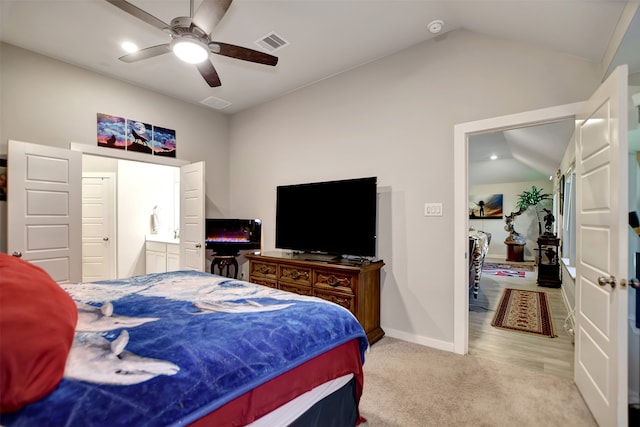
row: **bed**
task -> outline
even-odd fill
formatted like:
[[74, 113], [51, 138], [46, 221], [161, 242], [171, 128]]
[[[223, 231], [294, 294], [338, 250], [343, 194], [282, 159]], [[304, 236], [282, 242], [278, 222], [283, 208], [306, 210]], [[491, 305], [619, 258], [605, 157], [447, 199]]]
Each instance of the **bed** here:
[[469, 230], [469, 286], [473, 293], [473, 297], [477, 299], [479, 292], [479, 288], [484, 260], [488, 251], [489, 246], [491, 239], [491, 234], [483, 231], [471, 228]]
[[[64, 425], [73, 426], [126, 425], [147, 426], [209, 425], [224, 426], [247, 425], [357, 425], [361, 420], [357, 408], [363, 385], [362, 365], [368, 344], [364, 330], [349, 311], [333, 303], [211, 274], [192, 271], [180, 271], [139, 276], [124, 280], [61, 285], [77, 308], [77, 321], [61, 378], [52, 391], [16, 411], [2, 411], [0, 422], [3, 426]], [[8, 307], [3, 283], [2, 308]], [[3, 384], [8, 376], [3, 367]], [[2, 268], [3, 282], [8, 269]]]

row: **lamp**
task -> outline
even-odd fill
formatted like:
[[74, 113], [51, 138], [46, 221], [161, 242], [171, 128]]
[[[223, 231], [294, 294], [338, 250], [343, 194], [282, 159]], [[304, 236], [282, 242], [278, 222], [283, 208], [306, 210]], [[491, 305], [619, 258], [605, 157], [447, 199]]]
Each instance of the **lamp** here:
[[192, 64], [197, 64], [206, 60], [209, 56], [209, 52], [205, 44], [197, 40], [186, 37], [181, 37], [173, 40], [170, 45], [173, 52], [176, 56], [185, 62]]

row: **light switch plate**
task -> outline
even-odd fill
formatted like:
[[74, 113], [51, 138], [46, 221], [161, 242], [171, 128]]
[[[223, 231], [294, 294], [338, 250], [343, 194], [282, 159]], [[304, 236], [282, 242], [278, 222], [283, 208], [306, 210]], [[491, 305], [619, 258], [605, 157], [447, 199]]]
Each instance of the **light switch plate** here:
[[442, 203], [425, 203], [424, 208], [424, 216], [443, 216], [443, 207]]

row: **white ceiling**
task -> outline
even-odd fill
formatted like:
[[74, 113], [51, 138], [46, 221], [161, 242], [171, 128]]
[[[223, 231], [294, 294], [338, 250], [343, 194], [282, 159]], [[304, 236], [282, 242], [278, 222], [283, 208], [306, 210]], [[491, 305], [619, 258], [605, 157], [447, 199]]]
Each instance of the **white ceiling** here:
[[[291, 44], [273, 53], [280, 59], [276, 67], [255, 64], [211, 54], [211, 59], [219, 74], [223, 86], [210, 89], [193, 65], [186, 64], [169, 54], [133, 63], [125, 63], [116, 59], [125, 53], [119, 45], [126, 40], [133, 41], [141, 48], [169, 42], [169, 36], [160, 30], [138, 20], [103, 0], [0, 0], [0, 40], [102, 74], [195, 104], [211, 97], [230, 103], [222, 112], [232, 114], [435, 37], [428, 30], [428, 23], [437, 19], [444, 20], [444, 32], [461, 29], [509, 39], [570, 54], [598, 63], [603, 59], [607, 45], [625, 5], [623, 0], [235, 0], [213, 32], [211, 39], [263, 51], [253, 42], [274, 31]], [[549, 170], [556, 168], [566, 145], [549, 136], [550, 130], [565, 134], [556, 126], [549, 130], [540, 126], [524, 131], [512, 131], [496, 136], [476, 136], [487, 141], [471, 153], [470, 163], [481, 162], [476, 166], [479, 171], [502, 171], [502, 177], [511, 177], [510, 182], [548, 175]], [[129, 0], [134, 4], [167, 23], [176, 16], [189, 16], [189, 0]], [[637, 27], [635, 39], [626, 41], [616, 60], [630, 63], [630, 72], [640, 71], [639, 38]], [[488, 150], [504, 152], [500, 167], [482, 168], [483, 158], [475, 158]], [[531, 136], [536, 132], [545, 132], [543, 137]], [[196, 9], [203, 0], [195, 0]], [[528, 142], [517, 142], [522, 136]], [[527, 167], [522, 166], [521, 160], [527, 161]]]
[[[440, 19], [445, 22], [443, 32], [463, 29], [510, 39], [575, 55], [596, 62], [601, 60], [624, 5], [623, 0], [497, 0], [235, 0], [213, 33], [213, 40], [259, 49], [253, 42], [274, 30], [291, 44], [273, 54], [280, 58], [277, 67], [264, 66], [215, 55], [210, 55], [222, 81], [222, 87], [212, 89], [205, 83], [194, 66], [183, 63], [171, 54], [129, 64], [118, 60], [124, 53], [120, 47], [121, 41], [132, 40], [141, 47], [167, 43], [170, 37], [160, 30], [138, 20], [103, 0], [0, 0], [0, 39], [5, 42], [196, 104], [211, 95], [232, 103], [223, 112], [234, 113], [434, 37], [426, 28], [430, 21]], [[177, 16], [189, 16], [189, 0], [129, 0], [135, 5], [166, 22]]]
[[[538, 181], [546, 180], [555, 175], [574, 130], [574, 120], [565, 120], [552, 123], [472, 136], [469, 145], [469, 175], [470, 183], [477, 185], [515, 182]], [[490, 159], [492, 155], [498, 156], [495, 160]]]

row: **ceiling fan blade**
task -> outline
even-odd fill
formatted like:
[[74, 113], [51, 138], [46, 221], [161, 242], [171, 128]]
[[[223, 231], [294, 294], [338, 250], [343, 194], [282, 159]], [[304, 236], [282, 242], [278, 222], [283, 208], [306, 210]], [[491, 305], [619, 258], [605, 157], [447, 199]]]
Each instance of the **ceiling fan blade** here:
[[276, 65], [278, 61], [278, 57], [255, 50], [246, 48], [239, 46], [230, 44], [215, 42], [211, 42], [209, 45], [210, 50], [214, 53], [238, 59], [272, 66]]
[[129, 63], [136, 62], [142, 60], [147, 59], [167, 53], [171, 52], [170, 44], [161, 44], [163, 45], [158, 45], [139, 50], [135, 52], [125, 55], [119, 58], [121, 61]]
[[161, 30], [170, 27], [169, 24], [166, 23], [152, 15], [132, 4], [124, 0], [105, 0], [109, 3], [117, 7], [127, 13], [141, 20], [146, 23], [155, 27]]
[[215, 27], [226, 13], [233, 0], [203, 0], [197, 11], [195, 13], [193, 17], [192, 22], [207, 33], [207, 35], [210, 35]]
[[196, 64], [197, 69], [210, 87], [217, 87], [221, 86], [221, 82], [216, 70], [210, 61], [206, 59], [206, 61]]

